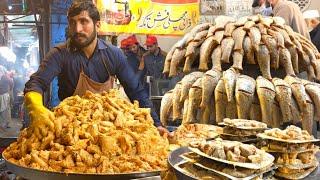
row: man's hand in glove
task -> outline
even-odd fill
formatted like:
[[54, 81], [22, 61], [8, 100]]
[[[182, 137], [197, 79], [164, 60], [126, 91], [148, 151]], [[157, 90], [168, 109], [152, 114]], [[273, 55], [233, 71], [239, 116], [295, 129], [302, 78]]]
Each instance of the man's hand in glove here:
[[39, 137], [48, 135], [47, 134], [47, 130], [50, 129], [54, 129], [54, 125], [53, 121], [54, 119], [54, 115], [52, 111], [43, 106], [42, 97], [41, 93], [35, 92], [29, 92], [25, 94], [25, 103], [28, 110], [31, 121], [30, 126], [29, 128]]

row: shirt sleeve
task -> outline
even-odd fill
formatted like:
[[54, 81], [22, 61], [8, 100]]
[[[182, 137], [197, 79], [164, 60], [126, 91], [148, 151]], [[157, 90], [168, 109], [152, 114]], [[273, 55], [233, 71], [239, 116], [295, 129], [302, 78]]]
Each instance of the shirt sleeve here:
[[156, 126], [160, 126], [161, 124], [160, 120], [157, 114], [156, 113], [152, 103], [148, 96], [147, 92], [145, 90], [143, 85], [139, 79], [139, 78], [133, 71], [129, 66], [125, 56], [124, 55], [119, 49], [119, 51], [115, 48], [113, 49], [117, 63], [115, 63], [116, 67], [115, 69], [115, 73], [120, 82], [131, 101], [135, 100], [139, 101], [140, 106], [144, 108], [150, 108], [151, 110], [151, 115], [154, 121], [154, 125]]
[[34, 91], [38, 92], [42, 94], [50, 87], [50, 84], [54, 77], [58, 75], [61, 71], [62, 50], [58, 50], [57, 48], [53, 48], [48, 52], [43, 60], [42, 60], [38, 70], [32, 75], [31, 75], [30, 79], [25, 85], [24, 93], [31, 92], [29, 91]]
[[275, 15], [275, 16], [279, 16], [283, 18], [288, 26], [292, 27], [293, 15], [293, 11], [291, 7], [286, 6], [282, 5], [281, 8], [281, 10], [278, 10], [276, 14]]

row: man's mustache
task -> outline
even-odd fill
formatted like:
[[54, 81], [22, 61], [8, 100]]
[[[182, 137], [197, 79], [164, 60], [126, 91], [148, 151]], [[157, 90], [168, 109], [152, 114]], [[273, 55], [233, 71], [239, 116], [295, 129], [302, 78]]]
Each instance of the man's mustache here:
[[86, 37], [86, 35], [81, 33], [75, 33], [71, 35], [72, 38], [81, 37], [87, 38]]

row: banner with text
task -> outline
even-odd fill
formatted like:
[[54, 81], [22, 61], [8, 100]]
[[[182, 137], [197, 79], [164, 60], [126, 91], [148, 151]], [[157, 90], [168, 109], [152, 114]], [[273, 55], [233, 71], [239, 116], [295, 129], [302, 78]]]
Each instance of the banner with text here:
[[101, 15], [101, 27], [98, 34], [115, 34], [124, 33], [147, 34], [174, 35], [182, 35], [189, 31], [194, 26], [198, 23], [199, 17], [199, 0], [94, 0]]

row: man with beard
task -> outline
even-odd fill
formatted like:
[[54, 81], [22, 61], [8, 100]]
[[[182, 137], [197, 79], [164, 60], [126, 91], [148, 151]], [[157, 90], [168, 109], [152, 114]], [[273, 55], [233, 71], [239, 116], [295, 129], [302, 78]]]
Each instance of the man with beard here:
[[25, 84], [25, 103], [28, 110], [31, 121], [30, 127], [36, 134], [45, 135], [43, 131], [47, 127], [54, 128], [53, 120], [54, 114], [43, 105], [43, 93], [49, 89], [52, 79], [56, 76], [58, 77], [59, 91], [58, 93], [60, 101], [72, 95], [82, 95], [88, 90], [98, 93], [112, 88], [113, 80], [114, 75], [118, 78], [130, 100], [139, 100], [140, 106], [152, 109], [151, 115], [154, 120], [154, 125], [157, 126], [160, 133], [166, 133], [167, 131], [161, 124], [159, 118], [153, 108], [152, 104], [144, 90], [144, 88], [128, 64], [126, 58], [120, 49], [97, 38], [97, 30], [100, 26], [100, 16], [98, 11], [92, 1], [74, 2], [68, 10], [68, 31], [70, 39], [65, 43], [50, 50], [42, 61], [38, 71], [31, 76], [29, 81]]

